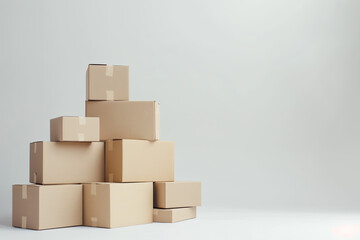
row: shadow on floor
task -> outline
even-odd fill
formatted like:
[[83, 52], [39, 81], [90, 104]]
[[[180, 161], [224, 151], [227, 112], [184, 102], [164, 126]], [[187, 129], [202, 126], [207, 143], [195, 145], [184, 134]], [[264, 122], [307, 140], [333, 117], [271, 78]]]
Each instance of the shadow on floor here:
[[10, 215], [0, 215], [0, 226], [5, 227], [12, 227], [12, 220]]

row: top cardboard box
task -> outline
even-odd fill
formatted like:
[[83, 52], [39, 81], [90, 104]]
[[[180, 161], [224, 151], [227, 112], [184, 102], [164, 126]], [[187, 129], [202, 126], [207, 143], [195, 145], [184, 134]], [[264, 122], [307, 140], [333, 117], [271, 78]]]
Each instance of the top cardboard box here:
[[117, 65], [95, 64], [89, 64], [87, 71], [87, 100], [106, 100], [110, 101], [115, 100], [129, 100], [129, 66]]

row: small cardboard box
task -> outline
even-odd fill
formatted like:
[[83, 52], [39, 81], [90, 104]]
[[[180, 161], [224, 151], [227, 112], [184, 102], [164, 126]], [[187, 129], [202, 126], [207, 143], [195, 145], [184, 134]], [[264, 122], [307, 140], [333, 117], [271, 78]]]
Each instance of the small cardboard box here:
[[87, 100], [129, 100], [129, 66], [119, 65], [93, 64], [89, 64], [87, 71]]
[[13, 185], [12, 192], [13, 196], [12, 215], [12, 226], [38, 230], [74, 226], [82, 225], [83, 221], [83, 217], [82, 206], [83, 208], [82, 188], [82, 184], [72, 185]]
[[194, 182], [177, 181], [173, 182], [154, 182], [154, 208], [171, 208], [184, 207], [201, 206], [201, 182]]
[[162, 209], [154, 208], [153, 213], [153, 221], [155, 222], [168, 223], [172, 223], [190, 219], [195, 218], [196, 218], [196, 207], [185, 207], [187, 208], [182, 208]]
[[159, 104], [153, 101], [86, 101], [86, 117], [100, 117], [100, 140], [121, 139], [136, 139], [149, 140], [151, 141], [159, 139], [159, 123], [160, 119], [159, 108]]
[[99, 118], [95, 117], [67, 117], [64, 116], [56, 118], [50, 120], [50, 140], [53, 141], [87, 141], [85, 142], [100, 141], [99, 134], [100, 134], [99, 129]]
[[105, 177], [107, 182], [125, 182], [168, 181], [174, 181], [174, 142], [168, 141], [156, 141], [152, 142], [144, 140], [108, 140], [106, 143], [105, 166], [106, 172]]
[[30, 183], [49, 184], [55, 184], [78, 183], [93, 182], [104, 181], [104, 142], [93, 142], [89, 143], [85, 142], [35, 142], [30, 144]]
[[84, 225], [88, 226], [110, 228], [142, 224], [151, 223], [153, 220], [153, 184], [148, 182], [149, 183], [96, 183], [84, 184]]

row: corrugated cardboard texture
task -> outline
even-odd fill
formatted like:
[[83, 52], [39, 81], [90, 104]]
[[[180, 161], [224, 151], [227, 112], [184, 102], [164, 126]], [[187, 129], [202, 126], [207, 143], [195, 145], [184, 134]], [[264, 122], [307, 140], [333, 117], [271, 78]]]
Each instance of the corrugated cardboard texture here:
[[86, 143], [78, 142], [38, 142], [30, 144], [30, 183], [53, 184], [79, 183], [104, 181], [104, 142], [98, 142]]
[[156, 207], [153, 211], [153, 222], [172, 223], [177, 222], [189, 219], [195, 218], [196, 216], [196, 207], [186, 207], [188, 208], [183, 208], [163, 209], [156, 209]]
[[95, 117], [59, 117], [50, 120], [50, 140], [53, 141], [87, 141], [85, 142], [100, 141], [100, 127], [99, 118]]
[[201, 206], [201, 182], [191, 182], [177, 181], [175, 182], [154, 182], [154, 207], [161, 208], [169, 208], [184, 207]]
[[106, 181], [121, 182], [134, 182], [157, 181], [174, 181], [174, 142], [166, 141], [158, 141], [152, 142], [144, 140], [114, 140], [106, 142], [106, 173], [105, 175]]
[[82, 225], [82, 185], [76, 185], [13, 185], [13, 226], [37, 230], [55, 228]]
[[127, 139], [154, 140], [158, 140], [160, 134], [159, 125], [159, 104], [153, 101], [86, 101], [86, 117], [100, 117], [100, 140], [119, 139]]
[[87, 72], [87, 100], [129, 100], [129, 66], [113, 65], [115, 66], [99, 65], [89, 65]]
[[91, 226], [111, 228], [149, 223], [152, 223], [153, 205], [153, 183], [93, 183], [91, 184], [84, 184], [84, 225]]

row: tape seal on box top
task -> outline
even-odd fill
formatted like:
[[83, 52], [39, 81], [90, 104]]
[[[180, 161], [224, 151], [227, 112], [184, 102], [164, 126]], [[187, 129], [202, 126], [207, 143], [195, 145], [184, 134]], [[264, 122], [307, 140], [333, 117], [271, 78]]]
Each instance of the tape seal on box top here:
[[113, 173], [109, 173], [108, 176], [108, 180], [109, 182], [113, 182], [114, 180], [114, 174]]
[[91, 186], [90, 191], [91, 195], [96, 195], [96, 183], [91, 183], [90, 186]]
[[36, 154], [37, 148], [37, 143], [35, 142], [36, 143], [32, 143], [34, 144], [34, 149], [33, 147], [34, 154]]
[[105, 75], [108, 77], [112, 77], [113, 76], [113, 72], [114, 66], [112, 65], [107, 65], [106, 68]]
[[106, 100], [111, 101], [115, 100], [114, 99], [114, 91], [112, 90], [106, 90]]
[[84, 141], [85, 137], [84, 138], [84, 133], [78, 133], [78, 141]]
[[81, 116], [80, 118], [79, 116], [79, 125], [86, 125], [86, 118]]
[[92, 217], [90, 218], [91, 226], [97, 226], [98, 218], [96, 217]]
[[27, 222], [27, 217], [26, 216], [22, 216], [21, 227], [22, 228], [26, 228]]
[[34, 183], [37, 183], [37, 173], [35, 172], [34, 171], [33, 176]]
[[113, 151], [113, 140], [107, 140], [106, 142], [107, 150], [109, 151]]
[[22, 185], [22, 199], [27, 199], [27, 185]]

